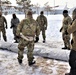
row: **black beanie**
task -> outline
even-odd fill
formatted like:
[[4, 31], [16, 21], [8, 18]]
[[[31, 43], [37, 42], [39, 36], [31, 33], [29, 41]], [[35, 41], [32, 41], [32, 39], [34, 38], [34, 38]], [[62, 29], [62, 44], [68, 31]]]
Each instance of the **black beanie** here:
[[64, 10], [63, 13], [68, 13], [68, 11], [66, 10]]

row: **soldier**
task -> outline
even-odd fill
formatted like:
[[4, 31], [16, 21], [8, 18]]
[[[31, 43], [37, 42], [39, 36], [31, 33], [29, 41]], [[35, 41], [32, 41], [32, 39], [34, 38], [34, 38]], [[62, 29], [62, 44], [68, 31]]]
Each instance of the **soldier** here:
[[[46, 41], [45, 37], [46, 39], [45, 30], [47, 30], [47, 19], [44, 15], [44, 13], [45, 12], [41, 11], [39, 16], [38, 16], [36, 21], [37, 21], [40, 27], [40, 31], [42, 31], [43, 41], [43, 43], [45, 43], [45, 39]], [[34, 42], [38, 42], [39, 38], [40, 37], [36, 37], [36, 41]]]
[[64, 75], [76, 75], [76, 7], [73, 11], [72, 15], [73, 21], [72, 23], [66, 31], [65, 34], [68, 34], [66, 35], [71, 34], [72, 34], [71, 49], [71, 51], [69, 57], [69, 64], [71, 68], [70, 71], [71, 72]]
[[65, 32], [70, 24], [71, 24], [72, 20], [70, 16], [69, 17], [68, 12], [69, 11], [65, 10], [63, 12], [64, 19], [63, 17], [63, 22], [61, 23], [63, 23], [61, 28], [60, 31], [61, 33], [62, 31], [62, 36], [64, 43], [64, 47], [61, 49], [70, 49], [70, 35], [69, 34], [67, 35], [66, 36]]
[[[2, 32], [3, 37], [4, 41], [7, 41], [6, 32], [5, 27], [7, 30], [7, 22], [5, 17], [3, 15], [2, 17], [2, 12], [0, 10], [0, 32]], [[6, 24], [6, 25], [5, 26], [5, 24]]]
[[13, 31], [15, 43], [19, 42], [18, 41], [18, 39], [16, 37], [16, 33], [17, 25], [18, 25], [20, 21], [19, 20], [16, 16], [16, 14], [12, 14], [13, 19], [12, 17], [11, 22], [11, 27], [9, 28], [13, 28]]
[[27, 16], [27, 18], [21, 21], [17, 28], [17, 34], [16, 32], [17, 37], [21, 37], [20, 41], [18, 45], [18, 50], [19, 48], [18, 53], [18, 61], [21, 65], [23, 57], [23, 55], [24, 47], [27, 46], [28, 50], [27, 55], [29, 67], [30, 66], [34, 64], [35, 64], [34, 57], [33, 57], [34, 43], [34, 39], [35, 35], [38, 36], [39, 36], [40, 32], [40, 29], [37, 23], [32, 17], [32, 12], [30, 11], [28, 11]]

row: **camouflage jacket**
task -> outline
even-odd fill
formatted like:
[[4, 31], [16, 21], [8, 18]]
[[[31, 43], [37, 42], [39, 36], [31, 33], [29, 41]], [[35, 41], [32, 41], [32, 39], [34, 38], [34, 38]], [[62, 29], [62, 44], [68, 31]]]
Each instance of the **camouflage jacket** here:
[[76, 52], [76, 19], [75, 19], [72, 24], [72, 25], [69, 26], [67, 30], [67, 31], [70, 35], [72, 32], [72, 40], [71, 44], [72, 46], [72, 50], [75, 50]]
[[13, 19], [12, 17], [11, 22], [11, 28], [17, 27], [17, 26], [19, 23], [20, 22], [18, 18]]
[[[4, 16], [1, 16], [0, 19], [0, 29], [5, 28], [3, 27], [7, 27], [7, 21], [6, 20]], [[6, 25], [6, 26], [4, 25], [5, 23]]]
[[40, 32], [40, 30], [39, 26], [36, 21], [32, 18], [30, 19], [25, 19], [20, 22], [17, 28], [17, 32], [16, 35], [19, 36], [21, 32], [24, 36], [34, 36], [32, 37], [36, 36], [34, 35], [39, 36]]
[[39, 25], [41, 30], [44, 28], [47, 29], [47, 18], [43, 15], [41, 15], [37, 17], [36, 21], [37, 21]]
[[72, 22], [72, 20], [70, 16], [66, 16], [68, 17], [64, 17], [62, 23], [62, 32], [65, 32], [69, 26]]

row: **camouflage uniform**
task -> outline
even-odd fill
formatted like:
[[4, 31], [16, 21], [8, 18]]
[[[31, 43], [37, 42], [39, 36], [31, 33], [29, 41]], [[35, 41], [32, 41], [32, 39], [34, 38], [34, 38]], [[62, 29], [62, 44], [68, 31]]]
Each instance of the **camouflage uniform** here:
[[[45, 30], [47, 30], [47, 19], [43, 14], [43, 13], [39, 16], [38, 16], [36, 21], [37, 21], [40, 27], [40, 31], [42, 31], [43, 41], [45, 41], [46, 35], [45, 34]], [[43, 12], [42, 10], [41, 12]]]
[[67, 35], [66, 36], [65, 32], [69, 26], [71, 24], [72, 20], [70, 16], [66, 16], [68, 17], [64, 17], [63, 21], [62, 24], [63, 22], [62, 27], [62, 36], [64, 43], [65, 48], [71, 49], [70, 48], [70, 35], [69, 34]]
[[[5, 26], [7, 29], [7, 22], [4, 16], [2, 16], [2, 12], [0, 12], [0, 32], [2, 32], [4, 41], [7, 41], [6, 34]], [[6, 26], [4, 24], [5, 22]]]
[[19, 51], [18, 52], [18, 59], [22, 60], [23, 56], [24, 48], [26, 45], [28, 49], [27, 56], [29, 64], [30, 63], [33, 61], [34, 57], [33, 56], [34, 44], [34, 40], [35, 35], [39, 36], [40, 32], [39, 26], [38, 25], [36, 21], [29, 15], [28, 15], [27, 19], [22, 20], [18, 26], [17, 28], [17, 32], [16, 35], [19, 36], [20, 36], [20, 32], [21, 33], [27, 38], [28, 38], [32, 37], [33, 39], [32, 41], [28, 41], [22, 38], [21, 38], [19, 43], [18, 46]]
[[73, 20], [72, 25], [69, 26], [66, 33], [68, 34], [72, 34], [71, 47], [70, 55], [69, 56], [69, 64], [71, 68], [70, 69], [70, 73], [64, 75], [76, 75], [76, 7], [73, 11], [72, 16]]
[[[13, 18], [11, 20], [11, 27], [9, 28], [13, 28], [14, 40], [17, 40], [14, 42], [19, 42], [17, 41], [18, 39], [16, 37], [16, 33], [17, 25], [18, 25], [20, 21], [19, 20], [16, 16], [17, 15], [13, 14]], [[15, 15], [15, 19], [14, 17]]]

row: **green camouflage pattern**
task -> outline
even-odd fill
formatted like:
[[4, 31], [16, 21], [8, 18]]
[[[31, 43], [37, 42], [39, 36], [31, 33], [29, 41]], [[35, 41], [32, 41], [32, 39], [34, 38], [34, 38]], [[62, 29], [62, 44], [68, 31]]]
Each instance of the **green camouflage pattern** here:
[[3, 37], [4, 41], [7, 41], [6, 34], [5, 25], [5, 23], [7, 28], [7, 22], [5, 18], [6, 17], [1, 16], [0, 19], [0, 32], [2, 32]]
[[62, 36], [64, 43], [65, 46], [69, 48], [70, 48], [70, 35], [69, 34], [67, 35], [66, 36], [65, 32], [68, 28], [70, 25], [72, 21], [71, 17], [69, 16], [63, 18], [62, 27]]
[[45, 30], [47, 30], [47, 18], [43, 15], [39, 15], [41, 16], [38, 16], [36, 20], [38, 23], [40, 27], [40, 31], [42, 31], [43, 40], [45, 40], [46, 36], [45, 34]]
[[[36, 21], [32, 18], [31, 19], [27, 18], [29, 19], [25, 19], [21, 21], [17, 28], [17, 32], [16, 35], [19, 36], [20, 36], [20, 32], [21, 33], [25, 36], [31, 37], [30, 36], [34, 38], [36, 34], [36, 36], [39, 36], [40, 32], [40, 30], [39, 26]], [[27, 47], [28, 51], [27, 52], [28, 62], [32, 62], [33, 61], [33, 57], [34, 43], [34, 39], [32, 41], [28, 41], [22, 38], [21, 38], [19, 43], [18, 46], [19, 51], [18, 52], [18, 59], [22, 59], [23, 57], [24, 47], [28, 46]]]

